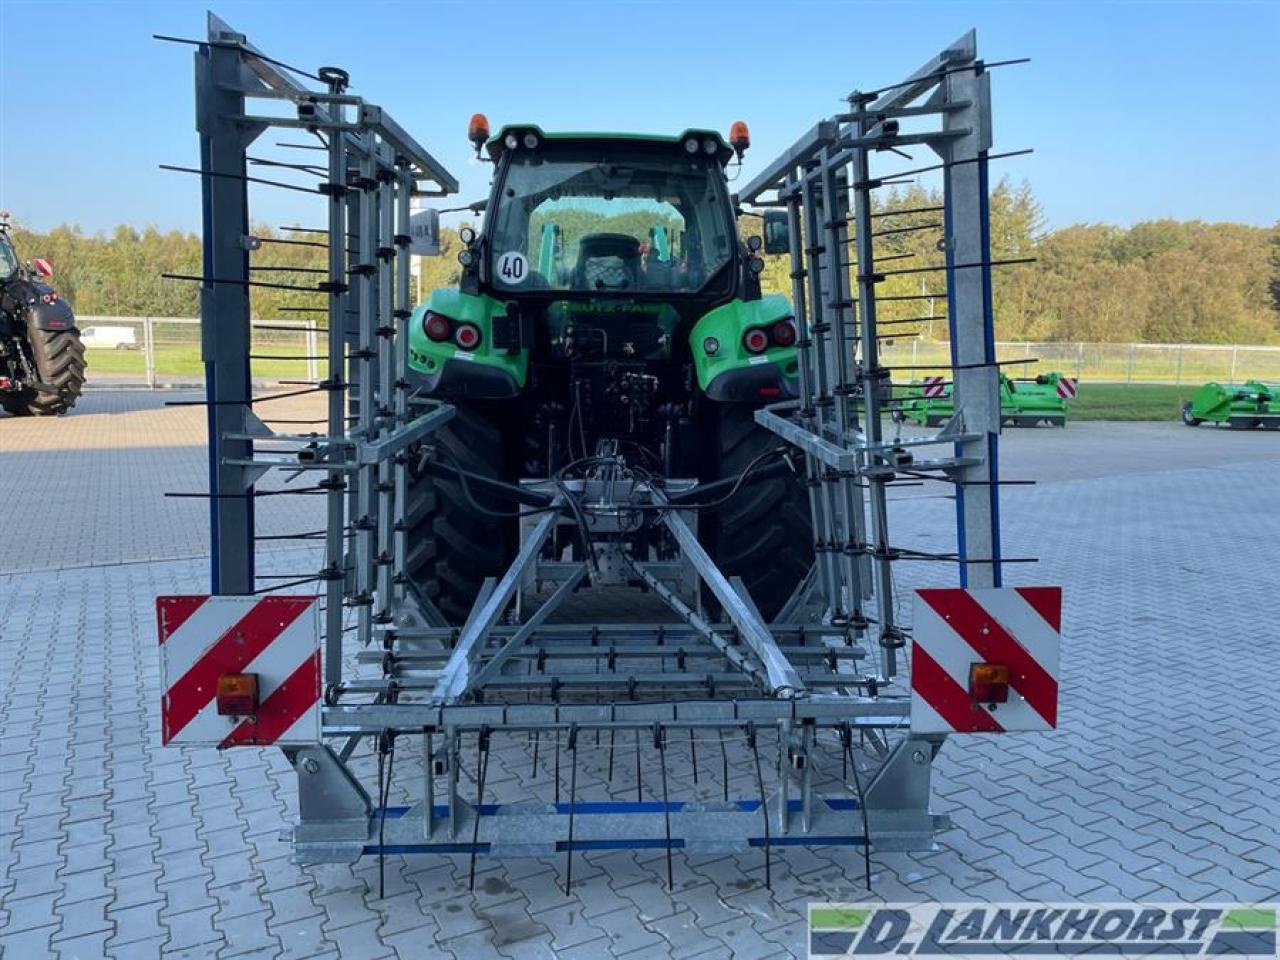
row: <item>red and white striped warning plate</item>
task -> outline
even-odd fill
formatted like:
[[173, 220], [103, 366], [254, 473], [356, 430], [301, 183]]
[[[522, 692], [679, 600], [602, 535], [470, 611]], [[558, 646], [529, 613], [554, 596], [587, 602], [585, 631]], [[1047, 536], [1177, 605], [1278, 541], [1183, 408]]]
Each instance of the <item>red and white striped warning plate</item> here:
[[49, 260], [42, 258], [36, 258], [32, 260], [32, 266], [39, 277], [46, 278], [52, 277], [53, 273], [53, 267]]
[[1074, 378], [1061, 377], [1057, 382], [1057, 394], [1063, 399], [1073, 399], [1076, 395], [1078, 391], [1078, 380]]
[[[162, 743], [198, 744], [215, 746], [313, 744], [320, 740], [320, 630], [318, 597], [269, 596], [265, 597], [187, 595], [156, 598], [162, 675]], [[219, 716], [215, 700], [218, 677], [230, 673], [256, 674], [259, 702], [253, 717]]]
[[944, 377], [940, 376], [931, 376], [923, 378], [923, 396], [926, 398], [940, 398], [945, 396], [946, 392], [946, 382]]
[[[1057, 717], [1061, 608], [1061, 587], [1025, 587], [976, 589], [918, 589], [914, 607], [914, 625], [911, 658], [911, 727], [914, 732], [993, 732], [1047, 730], [1056, 727]], [[976, 663], [993, 663], [1008, 667], [1009, 690], [1007, 702], [990, 705], [977, 703], [970, 697], [970, 669]]]

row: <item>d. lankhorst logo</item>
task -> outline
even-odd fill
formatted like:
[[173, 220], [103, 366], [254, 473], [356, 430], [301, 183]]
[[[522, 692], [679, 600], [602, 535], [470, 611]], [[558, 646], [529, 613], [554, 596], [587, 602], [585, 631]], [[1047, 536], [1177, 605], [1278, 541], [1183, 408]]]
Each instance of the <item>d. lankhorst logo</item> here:
[[809, 953], [811, 960], [884, 955], [963, 958], [1024, 957], [1239, 957], [1277, 959], [1277, 904], [1185, 903], [1023, 903], [987, 904], [961, 903], [905, 904], [809, 904]]

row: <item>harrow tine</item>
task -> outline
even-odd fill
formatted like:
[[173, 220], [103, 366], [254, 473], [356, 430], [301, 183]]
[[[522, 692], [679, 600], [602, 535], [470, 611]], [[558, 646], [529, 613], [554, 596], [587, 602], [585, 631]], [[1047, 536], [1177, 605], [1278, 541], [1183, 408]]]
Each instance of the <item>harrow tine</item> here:
[[[385, 899], [385, 849], [384, 838], [385, 832], [386, 810], [389, 797], [394, 756], [394, 734], [389, 732], [383, 734], [378, 743], [378, 794], [380, 806], [379, 817], [378, 859], [379, 863], [379, 899]], [[386, 774], [384, 782], [384, 761], [386, 766]]]
[[697, 788], [699, 781], [698, 774], [697, 753], [695, 736], [693, 728], [689, 728], [689, 740], [691, 763], [693, 785]]
[[490, 728], [485, 726], [480, 729], [477, 739], [478, 756], [477, 797], [474, 813], [469, 866], [469, 891], [474, 892], [479, 825], [481, 817], [481, 811], [489, 754]]
[[638, 803], [642, 800], [642, 779], [641, 764], [640, 741], [640, 733], [637, 728], [635, 735], [635, 758], [636, 780], [636, 797]]
[[559, 730], [557, 729], [555, 733], [554, 768], [554, 778], [555, 782], [554, 789], [554, 802], [559, 805], [560, 799], [560, 782], [559, 778], [560, 772], [560, 747]]
[[767, 890], [772, 890], [771, 879], [771, 840], [767, 799], [765, 790], [756, 732], [754, 723], [749, 722], [746, 727], [747, 743], [753, 754], [761, 803], [764, 827], [765, 851], [765, 884]]
[[668, 890], [674, 890], [672, 844], [666, 761], [665, 760], [665, 730], [660, 724], [654, 723], [654, 744], [657, 750], [660, 762], [664, 819], [666, 859], [668, 886]]
[[864, 831], [863, 851], [865, 884], [868, 891], [872, 890], [871, 876], [870, 843], [869, 820], [865, 805], [865, 798], [856, 761], [852, 755], [852, 726], [847, 721], [841, 729], [841, 738], [843, 745], [843, 756], [846, 763], [852, 767], [853, 771], [855, 784]]
[[565, 893], [569, 897], [572, 883], [572, 858], [574, 834], [574, 821], [576, 797], [577, 755], [576, 751], [578, 731], [576, 724], [572, 724], [569, 730], [567, 747], [571, 755], [571, 770], [569, 804], [568, 837], [566, 848], [566, 870]]
[[729, 768], [726, 743], [723, 728], [718, 728], [718, 733], [722, 758], [723, 801], [727, 803], [729, 799]]

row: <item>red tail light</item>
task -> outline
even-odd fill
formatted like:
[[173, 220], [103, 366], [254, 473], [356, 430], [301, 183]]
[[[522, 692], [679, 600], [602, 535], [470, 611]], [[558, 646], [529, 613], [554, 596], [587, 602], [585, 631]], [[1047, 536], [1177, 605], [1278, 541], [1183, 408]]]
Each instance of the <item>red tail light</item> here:
[[789, 347], [795, 344], [797, 339], [797, 333], [794, 321], [787, 319], [774, 324], [771, 330], [771, 336], [775, 345], [782, 347]]
[[751, 353], [756, 354], [763, 352], [769, 345], [769, 337], [763, 328], [751, 328], [744, 333], [743, 340], [743, 344], [746, 350]]
[[972, 700], [978, 703], [1004, 703], [1008, 701], [1009, 669], [1006, 665], [994, 663], [972, 663], [970, 670], [970, 695]]
[[449, 340], [452, 332], [452, 326], [450, 320], [445, 316], [428, 311], [424, 318], [424, 326], [425, 332], [429, 339], [435, 342], [443, 342]]
[[463, 323], [458, 325], [454, 338], [456, 344], [464, 350], [473, 350], [480, 344], [481, 336], [479, 328], [473, 324]]

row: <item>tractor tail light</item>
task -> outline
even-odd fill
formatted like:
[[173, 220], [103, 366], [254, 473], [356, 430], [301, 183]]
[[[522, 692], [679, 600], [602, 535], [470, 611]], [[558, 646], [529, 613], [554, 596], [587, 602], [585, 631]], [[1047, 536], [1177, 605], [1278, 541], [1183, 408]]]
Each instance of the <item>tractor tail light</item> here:
[[782, 347], [789, 347], [795, 344], [797, 339], [797, 333], [794, 321], [787, 319], [774, 324], [771, 330], [771, 336], [775, 345]]
[[464, 350], [474, 350], [480, 343], [481, 335], [478, 327], [470, 323], [463, 323], [458, 325], [454, 337], [455, 343]]
[[424, 329], [429, 339], [435, 342], [447, 341], [452, 334], [451, 323], [447, 317], [429, 311], [425, 314], [424, 323]]
[[258, 702], [258, 690], [257, 675], [250, 673], [229, 673], [218, 676], [216, 691], [217, 714], [225, 716], [250, 716], [256, 713]]
[[754, 354], [758, 354], [764, 351], [769, 345], [769, 337], [763, 328], [753, 328], [746, 331], [743, 337], [743, 345], [748, 352]]
[[1009, 687], [1009, 668], [1003, 664], [985, 662], [972, 664], [970, 670], [970, 694], [972, 701], [980, 703], [1004, 703], [1008, 701]]

